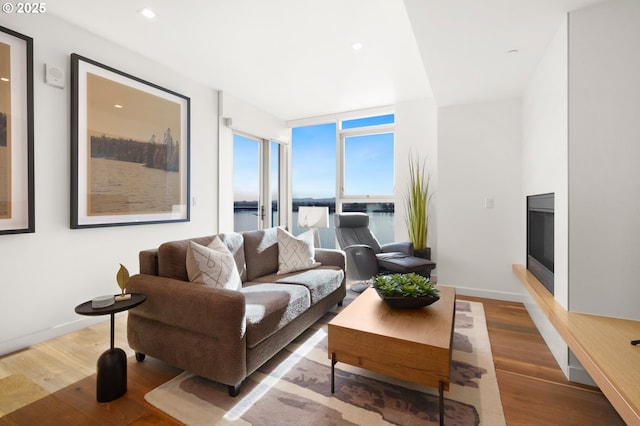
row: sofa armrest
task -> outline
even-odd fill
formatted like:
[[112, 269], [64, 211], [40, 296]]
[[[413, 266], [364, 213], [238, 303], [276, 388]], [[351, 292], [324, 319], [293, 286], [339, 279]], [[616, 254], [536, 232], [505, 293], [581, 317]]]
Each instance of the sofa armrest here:
[[408, 255], [413, 256], [414, 252], [413, 243], [411, 242], [392, 242], [394, 243], [389, 243], [381, 245], [382, 252], [384, 253], [395, 252], [399, 252], [404, 253]]
[[321, 263], [326, 266], [335, 266], [345, 270], [346, 266], [346, 257], [344, 252], [340, 250], [335, 249], [331, 249], [315, 248], [315, 260]]
[[140, 251], [139, 256], [139, 263], [140, 267], [139, 274], [157, 275], [159, 274], [158, 269], [158, 249], [154, 248]]
[[138, 274], [131, 277], [127, 291], [145, 294], [147, 298], [145, 302], [129, 312], [133, 314], [184, 329], [220, 339], [224, 341], [239, 341], [244, 338], [245, 330], [245, 298], [242, 292], [210, 287], [199, 284], [190, 283], [174, 279], [143, 274]]

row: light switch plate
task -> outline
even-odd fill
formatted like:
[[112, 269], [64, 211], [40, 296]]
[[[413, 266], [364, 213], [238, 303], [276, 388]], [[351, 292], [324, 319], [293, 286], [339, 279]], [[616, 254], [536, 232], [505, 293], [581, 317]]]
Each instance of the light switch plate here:
[[494, 208], [494, 199], [490, 197], [486, 197], [488, 198], [485, 198], [485, 207], [486, 209], [490, 209]]

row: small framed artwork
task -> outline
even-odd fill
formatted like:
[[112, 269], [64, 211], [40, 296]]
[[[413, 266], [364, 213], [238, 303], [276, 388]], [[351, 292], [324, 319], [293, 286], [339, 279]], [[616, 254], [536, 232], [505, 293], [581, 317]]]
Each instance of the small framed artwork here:
[[71, 59], [71, 229], [111, 226], [190, 221], [190, 98], [73, 53]]
[[0, 234], [35, 233], [34, 181], [33, 64], [33, 39], [0, 26]]

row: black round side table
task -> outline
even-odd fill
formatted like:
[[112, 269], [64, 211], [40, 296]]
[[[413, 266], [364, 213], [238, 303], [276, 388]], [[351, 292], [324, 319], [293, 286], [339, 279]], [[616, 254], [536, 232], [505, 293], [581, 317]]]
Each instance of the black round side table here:
[[122, 349], [114, 347], [114, 319], [115, 313], [125, 311], [141, 304], [146, 300], [146, 296], [142, 294], [132, 293], [130, 299], [121, 301], [117, 301], [112, 305], [102, 308], [93, 308], [91, 301], [86, 302], [79, 305], [75, 308], [75, 312], [82, 315], [94, 316], [110, 314], [111, 318], [110, 343], [110, 349], [107, 350], [99, 357], [97, 365], [97, 398], [98, 402], [108, 402], [116, 399], [123, 395], [127, 390], [127, 368], [126, 353]]

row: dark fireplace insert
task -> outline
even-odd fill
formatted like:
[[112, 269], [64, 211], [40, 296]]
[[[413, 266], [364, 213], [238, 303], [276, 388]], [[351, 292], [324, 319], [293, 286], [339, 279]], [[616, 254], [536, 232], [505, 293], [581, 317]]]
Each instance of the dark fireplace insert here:
[[533, 195], [527, 197], [527, 269], [549, 290], [551, 294], [554, 294], [554, 193], [549, 193], [545, 194]]

